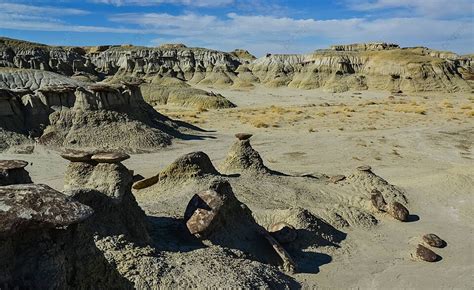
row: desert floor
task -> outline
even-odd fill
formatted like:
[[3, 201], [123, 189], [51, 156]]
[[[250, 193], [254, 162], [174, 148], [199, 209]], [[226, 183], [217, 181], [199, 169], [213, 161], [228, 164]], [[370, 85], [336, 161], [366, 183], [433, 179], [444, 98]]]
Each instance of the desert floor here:
[[[328, 93], [318, 90], [305, 91], [286, 88], [271, 89], [259, 87], [248, 91], [210, 89], [222, 94], [236, 104], [237, 108], [211, 111], [160, 106], [157, 110], [169, 116], [190, 122], [206, 130], [199, 134], [207, 137], [203, 140], [175, 141], [173, 145], [156, 153], [134, 155], [124, 163], [130, 169], [146, 177], [156, 174], [180, 155], [194, 151], [205, 151], [216, 165], [223, 160], [237, 132], [253, 133], [252, 145], [262, 156], [266, 165], [272, 169], [291, 174], [315, 173], [344, 174], [363, 164], [371, 165], [374, 171], [391, 183], [405, 189], [411, 212], [420, 218], [416, 221], [405, 223], [386, 218], [371, 231], [355, 228], [344, 228], [347, 235], [340, 248], [332, 253], [331, 259], [321, 260], [316, 273], [296, 274], [295, 278], [303, 284], [325, 288], [415, 288], [422, 289], [471, 288], [474, 283], [474, 101], [473, 95], [433, 93], [393, 95], [387, 92], [366, 92]], [[0, 154], [1, 159], [17, 158], [32, 162], [27, 168], [35, 183], [44, 183], [60, 190], [67, 161], [60, 158], [57, 153], [38, 146], [32, 155]], [[425, 233], [436, 233], [447, 241], [448, 247], [434, 250], [443, 258], [437, 263], [415, 262], [409, 256]]]

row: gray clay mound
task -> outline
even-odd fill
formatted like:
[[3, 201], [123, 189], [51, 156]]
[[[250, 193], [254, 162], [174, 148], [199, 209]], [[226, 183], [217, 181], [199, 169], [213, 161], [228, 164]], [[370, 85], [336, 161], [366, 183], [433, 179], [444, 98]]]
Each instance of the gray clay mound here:
[[355, 170], [347, 177], [347, 181], [354, 186], [355, 189], [360, 191], [369, 192], [376, 190], [381, 193], [384, 199], [387, 203], [398, 202], [404, 205], [407, 205], [407, 200], [402, 190], [393, 185], [390, 184], [385, 180], [381, 177], [375, 174], [369, 166], [367, 170], [360, 170], [363, 169], [367, 169], [362, 167]]
[[188, 154], [187, 154], [180, 157], [167, 167], [160, 173], [160, 180], [167, 181], [173, 181], [192, 178], [202, 177], [210, 175], [220, 175], [212, 163], [208, 155], [203, 152], [193, 152]]

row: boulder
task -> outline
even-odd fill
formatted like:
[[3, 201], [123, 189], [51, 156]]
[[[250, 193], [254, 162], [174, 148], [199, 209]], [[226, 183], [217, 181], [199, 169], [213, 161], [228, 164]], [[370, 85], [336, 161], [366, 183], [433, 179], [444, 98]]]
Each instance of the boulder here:
[[418, 245], [415, 254], [415, 258], [423, 261], [430, 262], [435, 262], [439, 260], [439, 256], [436, 253], [422, 245]]
[[394, 203], [389, 203], [389, 204], [387, 208], [387, 213], [388, 213], [394, 218], [400, 221], [406, 222], [407, 221], [408, 221], [409, 216], [409, 212], [407, 208], [405, 206], [398, 202], [392, 202]]
[[442, 248], [446, 246], [446, 242], [438, 236], [435, 234], [427, 234], [422, 237], [422, 238], [425, 243], [432, 247], [441, 248]]
[[221, 171], [227, 174], [248, 172], [249, 173], [268, 173], [272, 172], [264, 164], [262, 159], [259, 153], [251, 147], [249, 138], [244, 140], [238, 140], [233, 144], [228, 153], [226, 158], [221, 166]]

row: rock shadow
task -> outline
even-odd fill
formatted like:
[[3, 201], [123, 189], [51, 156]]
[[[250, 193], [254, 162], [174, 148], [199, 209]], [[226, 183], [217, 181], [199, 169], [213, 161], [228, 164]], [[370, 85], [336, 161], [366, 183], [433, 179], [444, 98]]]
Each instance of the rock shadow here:
[[406, 222], [408, 223], [415, 222], [420, 220], [420, 217], [418, 215], [414, 214], [410, 214], [407, 219]]
[[150, 226], [149, 232], [152, 239], [152, 246], [158, 250], [161, 250], [173, 252], [188, 252], [207, 247], [202, 242], [190, 233], [185, 224], [184, 219], [180, 218], [167, 217], [147, 216], [147, 220]]

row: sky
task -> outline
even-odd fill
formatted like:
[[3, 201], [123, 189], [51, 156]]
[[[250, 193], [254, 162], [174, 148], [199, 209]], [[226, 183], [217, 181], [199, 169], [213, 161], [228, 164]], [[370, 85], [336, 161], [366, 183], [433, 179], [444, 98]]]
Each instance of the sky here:
[[165, 43], [183, 43], [190, 47], [203, 47], [225, 51], [243, 48], [258, 56], [268, 53], [304, 53], [328, 47], [334, 44], [344, 44], [366, 42], [386, 42], [397, 43], [404, 47], [415, 46], [424, 46], [440, 50], [448, 50], [461, 54], [474, 53], [474, 0], [326, 0], [119, 0], [38, 0], [34, 1], [16, 0], [0, 0], [0, 36], [15, 38], [53, 45], [71, 45], [76, 46], [114, 44], [128, 44], [148, 46], [155, 46]]

